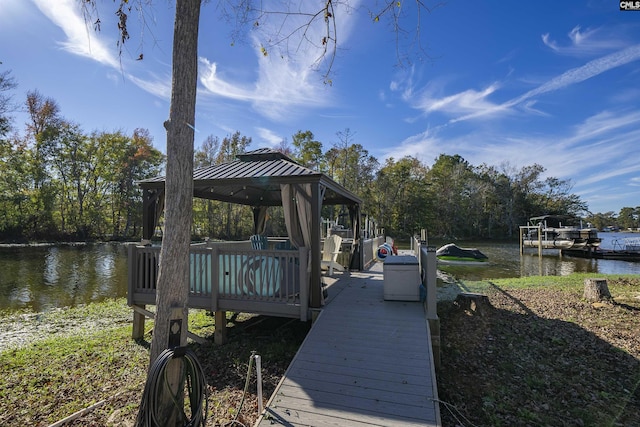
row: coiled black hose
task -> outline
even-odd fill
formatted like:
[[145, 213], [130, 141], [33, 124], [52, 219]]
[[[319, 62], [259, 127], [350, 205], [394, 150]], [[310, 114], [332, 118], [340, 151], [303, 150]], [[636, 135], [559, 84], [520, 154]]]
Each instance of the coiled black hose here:
[[[147, 379], [135, 425], [137, 427], [162, 427], [166, 426], [166, 420], [162, 419], [162, 409], [159, 405], [161, 398], [161, 394], [169, 394], [181, 417], [181, 421], [185, 427], [197, 427], [204, 426], [206, 422], [208, 397], [204, 372], [194, 352], [185, 346], [171, 349], [166, 349], [158, 357], [151, 366]], [[182, 359], [181, 383], [187, 386], [189, 402], [191, 410], [191, 419], [184, 413], [184, 405], [181, 404], [182, 400], [172, 393], [169, 386], [166, 369], [170, 361], [178, 358]], [[184, 385], [179, 389], [179, 393], [184, 390]]]

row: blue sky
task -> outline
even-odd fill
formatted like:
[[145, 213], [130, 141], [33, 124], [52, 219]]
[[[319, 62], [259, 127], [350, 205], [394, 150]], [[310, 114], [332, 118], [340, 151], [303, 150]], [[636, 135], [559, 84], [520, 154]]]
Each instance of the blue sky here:
[[[415, 156], [430, 166], [439, 154], [458, 154], [474, 165], [486, 164], [511, 169], [539, 163], [547, 169], [546, 175], [573, 181], [573, 192], [581, 196], [592, 212], [607, 212], [640, 205], [640, 11], [621, 11], [615, 0], [521, 2], [452, 0], [422, 15], [420, 37], [425, 51], [396, 49], [395, 35], [386, 21], [373, 23], [363, 1], [351, 1], [352, 11], [337, 13], [339, 48], [331, 77], [333, 85], [324, 85], [322, 73], [313, 69], [320, 51], [292, 38], [284, 56], [274, 46], [265, 57], [259, 49], [277, 22], [267, 22], [232, 43], [233, 26], [222, 17], [216, 1], [203, 4], [200, 31], [196, 148], [208, 135], [223, 137], [237, 131], [254, 139], [250, 148], [274, 147], [300, 130], [311, 130], [326, 150], [340, 141], [335, 133], [350, 128], [357, 142], [382, 162], [388, 157]], [[130, 134], [136, 127], [149, 128], [157, 148], [165, 152], [165, 134], [162, 125], [169, 112], [174, 1], [156, 0], [144, 12], [146, 26], [139, 26], [136, 13], [129, 18], [131, 38], [119, 58], [113, 0], [99, 0], [102, 31], [98, 33], [84, 23], [79, 0], [3, 0], [0, 9], [0, 71], [11, 70], [19, 85], [14, 100], [24, 102], [26, 92], [35, 89], [57, 101], [64, 117], [81, 125], [86, 132], [121, 130]], [[412, 52], [411, 61], [398, 65], [398, 53]], [[26, 118], [16, 113], [16, 126], [22, 130]], [[409, 0], [401, 5], [410, 13], [415, 3]], [[407, 19], [403, 23], [413, 36], [415, 27]], [[317, 27], [309, 34], [319, 40]]]

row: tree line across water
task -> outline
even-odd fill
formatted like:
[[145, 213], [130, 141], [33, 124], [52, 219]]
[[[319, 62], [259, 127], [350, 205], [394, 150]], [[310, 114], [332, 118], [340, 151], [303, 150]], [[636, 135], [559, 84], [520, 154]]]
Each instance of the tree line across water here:
[[[0, 73], [0, 168], [3, 178], [0, 182], [0, 241], [91, 239], [135, 239], [141, 236], [142, 197], [136, 181], [162, 174], [165, 156], [155, 147], [147, 129], [136, 129], [130, 136], [121, 131], [85, 133], [78, 124], [64, 118], [57, 103], [35, 91], [29, 92], [24, 103], [29, 119], [21, 134], [13, 124], [9, 92], [16, 85], [9, 72]], [[519, 228], [531, 216], [554, 214], [582, 217], [597, 227], [616, 226], [623, 228], [637, 228], [640, 208], [623, 208], [620, 213], [588, 214], [587, 204], [571, 191], [571, 181], [544, 176], [545, 168], [538, 164], [517, 168], [507, 165], [473, 165], [458, 155], [440, 154], [430, 167], [415, 157], [389, 158], [381, 163], [356, 141], [355, 134], [349, 128], [336, 133], [337, 141], [328, 149], [309, 131], [298, 131], [289, 142], [283, 139], [277, 149], [304, 166], [324, 173], [363, 199], [363, 210], [391, 235], [401, 237], [410, 235], [421, 229], [429, 230], [430, 235], [457, 238], [516, 238]], [[227, 239], [246, 238], [254, 229], [251, 209], [222, 202], [195, 199], [192, 232], [194, 236]], [[251, 139], [237, 132], [222, 138], [208, 136], [195, 151], [195, 168], [234, 160], [236, 155], [252, 149]], [[286, 235], [281, 208], [270, 208], [268, 232], [273, 235]], [[329, 219], [342, 218], [340, 208], [324, 207], [323, 216]]]

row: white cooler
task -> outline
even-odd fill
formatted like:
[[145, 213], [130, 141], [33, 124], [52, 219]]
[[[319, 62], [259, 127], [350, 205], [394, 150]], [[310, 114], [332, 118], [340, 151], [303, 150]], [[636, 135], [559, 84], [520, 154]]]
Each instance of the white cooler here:
[[415, 301], [420, 301], [420, 286], [421, 282], [418, 261], [416, 257], [412, 255], [402, 255], [398, 256], [389, 256], [385, 258], [383, 266], [384, 286], [384, 300], [390, 300]]

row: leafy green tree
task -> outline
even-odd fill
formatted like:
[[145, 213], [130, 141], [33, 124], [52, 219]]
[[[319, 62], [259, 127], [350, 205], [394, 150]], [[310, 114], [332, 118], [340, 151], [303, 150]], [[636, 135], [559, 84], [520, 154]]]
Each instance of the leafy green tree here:
[[387, 232], [400, 237], [413, 235], [423, 228], [427, 228], [431, 219], [431, 208], [430, 185], [428, 174], [428, 168], [417, 159], [412, 157], [404, 157], [396, 162], [393, 158], [388, 158], [383, 167], [378, 170], [371, 193], [374, 201], [370, 204], [371, 210], [382, 226], [386, 228]]
[[[206, 199], [194, 199], [193, 222], [194, 234], [199, 235], [204, 234], [209, 237], [217, 237], [220, 230], [216, 228], [220, 223], [219, 219], [222, 213], [222, 205], [220, 202]], [[194, 164], [196, 168], [211, 166], [216, 164], [221, 144], [219, 138], [210, 135], [203, 142], [200, 148], [195, 151]]]
[[334, 179], [346, 188], [357, 194], [362, 194], [373, 180], [379, 164], [376, 158], [370, 155], [366, 149], [360, 144], [354, 143], [355, 137], [355, 133], [348, 128], [344, 130], [336, 133], [339, 140], [325, 156], [330, 167], [330, 172]]
[[93, 195], [90, 207], [90, 225], [97, 235], [110, 235], [114, 238], [121, 238], [132, 237], [140, 234], [142, 219], [142, 203], [141, 192], [135, 181], [156, 176], [161, 173], [161, 167], [164, 161], [164, 155], [152, 146], [153, 141], [147, 129], [138, 128], [134, 130], [132, 136], [127, 136], [120, 131], [93, 133], [90, 140], [95, 152], [95, 171], [91, 176], [91, 188]]
[[195, 151], [194, 156], [194, 167], [198, 168], [210, 166], [215, 164], [221, 144], [219, 138], [209, 135], [203, 142], [200, 148]]
[[[364, 202], [362, 211], [367, 212], [377, 203], [372, 192], [372, 187], [379, 164], [376, 158], [370, 155], [362, 145], [355, 143], [355, 133], [347, 128], [336, 133], [339, 141], [324, 154], [321, 171], [352, 192], [360, 196]], [[335, 212], [335, 206], [329, 206], [323, 214], [333, 218], [340, 214], [346, 215], [345, 211]]]
[[0, 169], [2, 173], [2, 179], [0, 179], [0, 239], [22, 239], [25, 235], [31, 207], [30, 197], [31, 183], [28, 177], [28, 166], [25, 153], [25, 145], [19, 141], [0, 138]]
[[85, 215], [86, 197], [89, 191], [88, 186], [88, 176], [93, 166], [90, 158], [91, 152], [88, 141], [78, 125], [64, 122], [59, 124], [53, 137], [49, 142], [54, 149], [50, 157], [56, 179], [51, 182], [58, 186], [60, 218], [61, 222], [61, 233], [66, 234], [71, 233], [80, 238], [86, 238], [89, 231], [86, 226]]
[[[252, 224], [252, 215], [247, 209], [240, 206], [224, 202], [225, 210], [221, 223], [224, 224], [224, 229], [220, 236], [226, 239], [240, 238], [243, 234], [243, 230], [250, 229], [247, 224]], [[251, 138], [244, 136], [237, 130], [235, 133], [230, 136], [223, 138], [216, 161], [217, 164], [236, 160], [236, 156], [247, 151], [247, 147], [251, 144]]]
[[18, 142], [9, 138], [12, 122], [12, 118], [10, 114], [14, 108], [12, 101], [11, 91], [16, 88], [17, 84], [10, 71], [2, 71], [0, 75], [0, 169], [2, 173], [2, 179], [0, 179], [0, 238], [15, 238], [22, 234], [24, 221], [23, 214], [23, 205], [27, 200], [24, 178], [25, 172], [24, 156], [21, 155]]
[[533, 196], [537, 199], [535, 204], [545, 213], [549, 214], [562, 215], [581, 216], [582, 213], [587, 211], [587, 207], [585, 203], [581, 201], [579, 197], [571, 193], [573, 185], [570, 180], [563, 180], [553, 177], [547, 177], [541, 184], [540, 191]]
[[310, 130], [304, 131], [299, 130], [292, 138], [292, 144], [294, 148], [293, 159], [302, 165], [310, 169], [318, 171], [321, 170], [323, 160], [322, 143], [314, 139], [314, 135]]
[[236, 160], [237, 155], [246, 152], [248, 147], [252, 141], [251, 137], [243, 136], [240, 131], [237, 131], [233, 134], [227, 136], [221, 141], [217, 156], [215, 158], [215, 164], [219, 164]]
[[625, 230], [630, 229], [637, 229], [639, 225], [640, 210], [639, 208], [623, 207], [620, 211], [617, 217], [617, 225]]
[[12, 118], [9, 113], [15, 108], [13, 105], [11, 91], [17, 87], [17, 83], [11, 75], [11, 71], [7, 70], [0, 73], [0, 141], [4, 140], [10, 131]]
[[478, 232], [480, 237], [492, 237], [496, 236], [513, 237], [519, 224], [513, 217], [513, 204], [514, 200], [511, 188], [511, 179], [504, 173], [499, 171], [496, 167], [484, 164], [476, 168], [477, 179], [482, 183], [477, 195], [480, 199], [482, 218], [482, 224]]
[[470, 191], [466, 186], [473, 174], [472, 166], [459, 155], [449, 155], [441, 154], [436, 160], [429, 173], [434, 197], [434, 231], [436, 235], [452, 237], [465, 237], [457, 235], [464, 229], [463, 224], [466, 219]]
[[36, 238], [53, 234], [56, 229], [53, 214], [55, 206], [57, 188], [49, 173], [52, 156], [56, 149], [55, 144], [64, 121], [60, 114], [59, 105], [51, 98], [47, 98], [35, 90], [27, 93], [26, 105], [30, 120], [27, 126], [26, 139], [30, 150], [26, 151], [29, 156], [28, 161], [29, 169], [28, 173], [32, 180], [32, 184], [29, 196], [31, 204], [28, 208], [30, 219], [30, 237]]
[[586, 220], [599, 230], [603, 230], [605, 227], [612, 226], [616, 226], [618, 223], [618, 219], [614, 211], [607, 211], [609, 212], [592, 214], [586, 217]]

